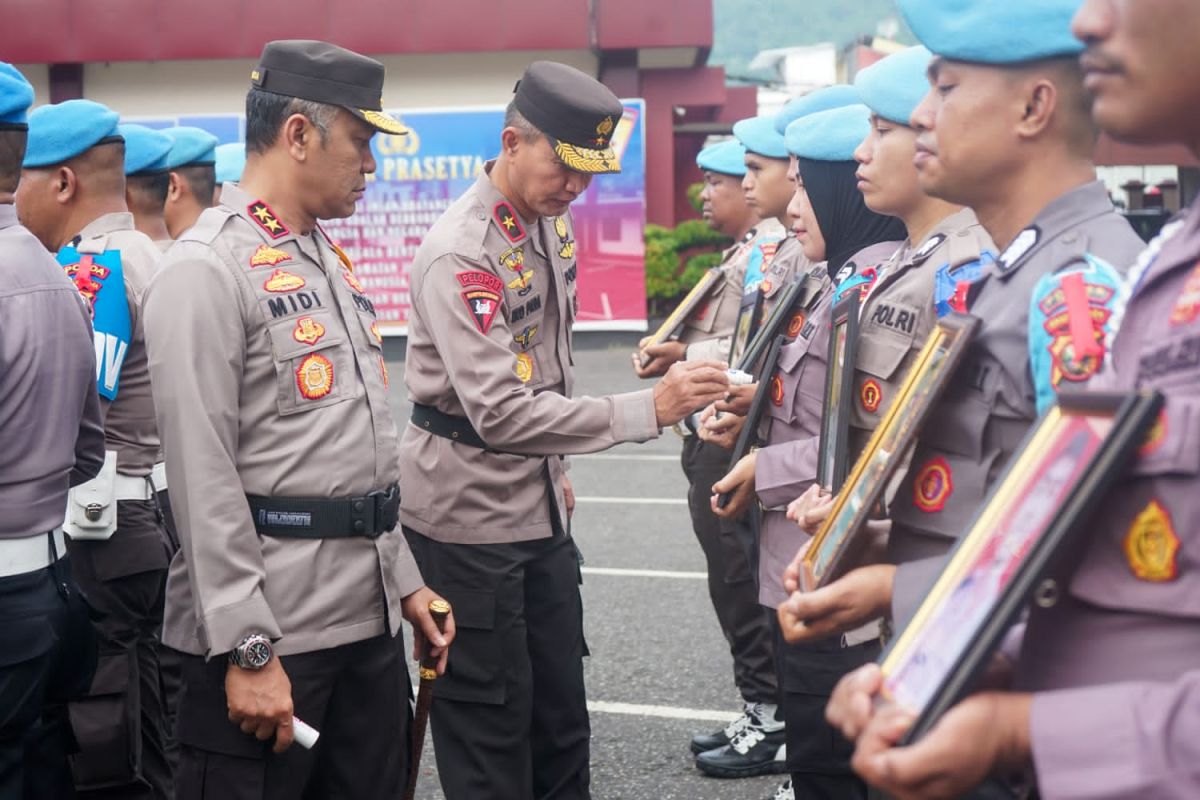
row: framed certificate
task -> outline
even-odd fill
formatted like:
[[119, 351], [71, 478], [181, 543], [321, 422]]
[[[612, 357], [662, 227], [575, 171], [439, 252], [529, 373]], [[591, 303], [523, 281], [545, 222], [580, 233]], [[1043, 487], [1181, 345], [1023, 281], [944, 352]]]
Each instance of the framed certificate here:
[[803, 561], [802, 582], [806, 591], [826, 585], [856, 565], [866, 542], [861, 533], [899, 465], [916, 440], [916, 436], [962, 360], [968, 345], [979, 325], [979, 320], [968, 315], [950, 314], [940, 319], [921, 350], [881, 423], [872, 436], [836, 497], [830, 514], [811, 541]]
[[806, 319], [806, 311], [814, 302], [827, 284], [824, 266], [816, 265], [809, 272], [784, 289], [752, 341], [747, 346], [740, 359], [730, 363], [745, 372], [753, 372], [763, 353], [767, 351], [778, 335], [785, 335], [790, 342], [802, 333]]
[[[714, 267], [706, 272], [650, 338], [646, 346], [661, 344], [678, 337], [685, 323], [711, 296], [719, 286], [723, 276], [722, 269]], [[644, 368], [652, 359], [643, 352], [640, 357]]]
[[921, 737], [952, 704], [967, 692], [1008, 629], [1055, 560], [1071, 551], [1072, 541], [1158, 417], [1162, 396], [1150, 391], [1130, 394], [1075, 393], [1062, 395], [1031, 430], [950, 555], [948, 563], [916, 613], [880, 659], [883, 676], [882, 697], [913, 712], [917, 717], [905, 741]]
[[[766, 378], [774, 371], [781, 350], [788, 340], [786, 336], [780, 335], [774, 340], [762, 364], [762, 370], [757, 377], [757, 388], [751, 402], [744, 424], [734, 448], [730, 464], [731, 468], [754, 447], [760, 445], [758, 434], [759, 423], [771, 390], [772, 381]], [[726, 508], [731, 498], [728, 492], [718, 495], [717, 504], [718, 508]]]
[[854, 368], [857, 350], [860, 291], [850, 291], [833, 309], [824, 403], [825, 412], [821, 424], [817, 479], [819, 485], [836, 494], [840, 489], [845, 478], [847, 467], [847, 442], [849, 434], [850, 400], [853, 390]]
[[735, 327], [730, 354], [730, 365], [745, 371], [743, 365], [743, 357], [748, 347], [757, 334], [762, 318], [765, 296], [760, 287], [746, 293], [743, 297]]

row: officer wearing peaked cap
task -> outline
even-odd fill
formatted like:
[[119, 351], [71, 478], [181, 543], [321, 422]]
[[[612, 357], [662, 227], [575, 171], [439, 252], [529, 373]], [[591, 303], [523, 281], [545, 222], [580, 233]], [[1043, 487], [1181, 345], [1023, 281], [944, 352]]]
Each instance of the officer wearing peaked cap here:
[[87, 693], [95, 667], [97, 647], [87, 608], [71, 573], [61, 526], [69, 487], [95, 478], [104, 463], [104, 433], [96, 384], [90, 318], [76, 290], [44, 246], [18, 222], [13, 202], [27, 140], [27, 111], [35, 92], [22, 74], [9, 64], [0, 61], [0, 270], [4, 275], [0, 301], [3, 335], [0, 339], [0, 392], [6, 410], [0, 417], [0, 509], [0, 687], [0, 796], [17, 800], [70, 797], [73, 793], [66, 751], [70, 736], [65, 702]]
[[92, 310], [97, 352], [97, 385], [105, 418], [106, 466], [95, 480], [72, 491], [66, 521], [73, 574], [102, 617], [97, 626], [102, 640], [101, 660], [91, 696], [75, 705], [73, 716], [79, 723], [81, 753], [71, 760], [77, 788], [90, 791], [118, 785], [134, 796], [170, 796], [170, 776], [164, 754], [165, 737], [158, 665], [158, 632], [163, 618], [162, 587], [169, 559], [167, 537], [154, 494], [163, 488], [159, 441], [147, 362], [142, 297], [158, 262], [159, 251], [145, 235], [136, 231], [125, 198], [125, 153], [116, 113], [87, 99], [39, 107], [30, 116], [29, 139], [16, 201], [19, 217], [60, 262]]
[[[400, 478], [396, 430], [388, 407], [388, 377], [375, 312], [350, 261], [319, 229], [316, 220], [350, 216], [375, 165], [369, 143], [376, 130], [404, 130], [379, 108], [385, 70], [376, 60], [318, 41], [274, 41], [265, 46], [247, 96], [247, 162], [241, 184], [225, 184], [221, 205], [208, 209], [168, 252], [146, 300], [147, 331], [174, 513], [183, 544], [168, 575], [165, 642], [184, 653], [178, 727], [180, 750], [177, 795], [182, 798], [397, 797], [406, 781], [409, 682], [400, 635], [401, 618], [414, 622], [418, 646], [427, 635], [440, 655], [453, 637], [453, 617], [443, 637], [427, 611], [435, 596], [425, 585], [397, 524]], [[322, 732], [317, 749], [292, 748], [294, 715]]]
[[624, 110], [615, 96], [598, 81], [564, 64], [541, 61], [528, 66], [507, 109], [499, 155], [430, 230], [413, 263], [405, 381], [414, 405], [413, 419], [404, 431], [402, 453], [404, 484], [401, 518], [426, 579], [451, 601], [464, 624], [444, 677], [436, 682], [431, 724], [441, 781], [447, 798], [585, 798], [589, 796], [589, 726], [581, 661], [585, 654], [577, 556], [568, 525], [574, 500], [562, 456], [599, 451], [625, 441], [645, 441], [728, 389], [723, 362], [677, 362], [654, 389], [612, 396], [573, 398], [572, 326], [579, 313], [576, 238], [568, 207], [595, 176], [621, 168], [611, 139]]
[[166, 160], [169, 176], [169, 185], [165, 207], [165, 220], [172, 239], [176, 238], [193, 225], [203, 211], [213, 205], [216, 185], [215, 171], [217, 138], [204, 130], [187, 125], [164, 129], [163, 133], [171, 139], [172, 145]]
[[170, 184], [168, 156], [172, 148], [172, 139], [161, 131], [135, 124], [123, 124], [117, 129], [125, 141], [126, 200], [133, 217], [136, 229], [150, 238], [161, 250], [165, 250], [172, 242], [164, 217], [164, 209]]

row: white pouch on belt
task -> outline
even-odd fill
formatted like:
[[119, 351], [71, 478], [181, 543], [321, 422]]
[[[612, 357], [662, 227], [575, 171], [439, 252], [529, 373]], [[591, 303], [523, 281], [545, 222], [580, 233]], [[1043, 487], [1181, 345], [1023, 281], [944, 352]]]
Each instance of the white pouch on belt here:
[[106, 451], [104, 464], [97, 476], [91, 480], [69, 490], [67, 514], [63, 530], [74, 540], [107, 540], [112, 536], [117, 526], [117, 508], [115, 500], [115, 482], [117, 466], [117, 451]]

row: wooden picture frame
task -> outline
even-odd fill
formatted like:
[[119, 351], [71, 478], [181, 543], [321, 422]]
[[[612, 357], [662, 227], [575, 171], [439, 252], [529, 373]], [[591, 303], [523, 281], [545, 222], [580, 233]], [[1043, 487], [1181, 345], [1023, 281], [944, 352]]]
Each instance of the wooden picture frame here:
[[[718, 266], [708, 270], [669, 315], [650, 338], [645, 347], [661, 344], [677, 338], [686, 322], [712, 295], [723, 279], [723, 272]], [[647, 366], [653, 359], [644, 353], [644, 347], [640, 357], [642, 367]]]
[[913, 617], [878, 660], [883, 674], [882, 698], [912, 711], [917, 716], [904, 741], [913, 741], [925, 733], [945, 711], [966, 694], [1046, 574], [1060, 562], [1078, 561], [1077, 538], [1107, 490], [1123, 470], [1157, 419], [1163, 398], [1155, 391], [1120, 394], [1085, 392], [1062, 394], [1027, 435], [952, 552], [943, 571]]
[[978, 329], [979, 319], [955, 312], [940, 319], [923, 346], [879, 426], [874, 432], [837, 495], [830, 513], [810, 542], [803, 560], [802, 581], [805, 592], [826, 585], [857, 565], [866, 541], [861, 534], [895, 472], [916, 441], [917, 435], [963, 359], [969, 343]]
[[822, 417], [819, 448], [817, 479], [819, 485], [835, 494], [841, 489], [847, 470], [849, 428], [857, 349], [861, 292], [852, 289], [833, 309], [828, 356], [824, 406], [825, 411]]

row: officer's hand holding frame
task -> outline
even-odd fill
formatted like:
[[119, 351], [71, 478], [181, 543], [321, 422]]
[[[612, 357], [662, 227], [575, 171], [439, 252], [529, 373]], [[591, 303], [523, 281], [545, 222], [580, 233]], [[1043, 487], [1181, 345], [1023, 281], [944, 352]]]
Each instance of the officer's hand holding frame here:
[[945, 711], [972, 687], [1002, 638], [1030, 597], [1040, 605], [1052, 606], [1063, 589], [1055, 580], [1042, 580], [1059, 565], [1068, 572], [1081, 558], [1076, 541], [1088, 518], [1152, 426], [1163, 401], [1157, 393], [1110, 394], [1083, 392], [1062, 395], [1029, 433], [953, 551], [950, 560], [909, 623], [879, 659], [883, 677], [880, 697], [916, 716], [904, 742], [912, 741], [927, 731]]

